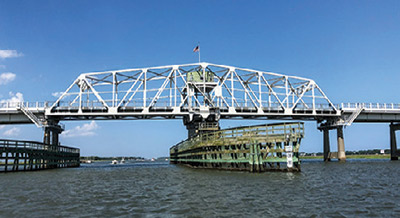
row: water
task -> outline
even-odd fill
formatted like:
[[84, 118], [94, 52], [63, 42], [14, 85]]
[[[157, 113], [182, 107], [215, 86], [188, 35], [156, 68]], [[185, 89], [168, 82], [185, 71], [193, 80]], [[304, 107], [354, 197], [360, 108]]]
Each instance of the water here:
[[23, 172], [0, 174], [0, 217], [78, 217], [109, 217], [113, 216], [132, 217], [267, 217], [287, 216], [318, 217], [333, 216], [337, 217], [400, 216], [400, 161], [376, 160], [367, 161], [350, 161], [344, 164], [336, 162], [326, 163], [315, 161], [303, 162], [301, 173], [270, 172], [258, 174], [251, 173], [193, 169], [169, 164], [167, 162], [129, 163], [122, 165], [112, 165], [108, 163], [96, 163], [75, 168], [30, 172]]

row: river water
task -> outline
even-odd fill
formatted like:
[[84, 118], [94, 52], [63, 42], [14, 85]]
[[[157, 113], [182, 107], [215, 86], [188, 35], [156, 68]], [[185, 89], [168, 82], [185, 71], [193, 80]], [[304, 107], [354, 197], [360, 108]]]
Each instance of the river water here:
[[171, 165], [167, 162], [136, 162], [119, 165], [112, 165], [105, 163], [84, 164], [79, 168], [58, 169], [32, 172], [0, 173], [0, 217], [113, 217], [117, 216], [126, 217], [273, 217], [281, 216], [312, 217], [385, 217], [400, 217], [400, 161], [378, 160], [350, 161], [346, 163], [313, 161], [302, 162], [302, 173], [271, 172], [256, 174], [245, 172], [234, 172], [214, 170], [193, 169], [181, 166]]

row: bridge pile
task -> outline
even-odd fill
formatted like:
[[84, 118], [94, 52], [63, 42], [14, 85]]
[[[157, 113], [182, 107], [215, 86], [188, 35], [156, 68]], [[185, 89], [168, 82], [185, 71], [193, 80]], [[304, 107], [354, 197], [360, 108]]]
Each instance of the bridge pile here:
[[56, 168], [75, 167], [79, 167], [80, 150], [76, 148], [56, 145], [51, 145], [38, 142], [28, 141], [4, 140], [0, 140], [0, 172], [19, 171], [23, 171], [38, 170]]
[[185, 140], [170, 148], [170, 157], [171, 163], [184, 164], [196, 168], [208, 168], [230, 170], [244, 170], [252, 172], [273, 171], [300, 171], [299, 148], [301, 140], [304, 136], [304, 123], [299, 122], [287, 123], [270, 124], [233, 128], [208, 132], [203, 132]]

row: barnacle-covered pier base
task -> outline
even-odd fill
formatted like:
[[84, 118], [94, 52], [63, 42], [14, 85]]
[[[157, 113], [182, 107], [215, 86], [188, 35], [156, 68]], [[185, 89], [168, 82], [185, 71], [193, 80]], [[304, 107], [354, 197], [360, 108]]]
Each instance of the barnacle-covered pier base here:
[[170, 148], [170, 159], [171, 163], [182, 164], [197, 168], [206, 168], [230, 170], [244, 170], [252, 172], [275, 171], [300, 171], [299, 150], [301, 140], [304, 136], [304, 123], [300, 122], [290, 122], [240, 127], [208, 132], [203, 132], [185, 140]]

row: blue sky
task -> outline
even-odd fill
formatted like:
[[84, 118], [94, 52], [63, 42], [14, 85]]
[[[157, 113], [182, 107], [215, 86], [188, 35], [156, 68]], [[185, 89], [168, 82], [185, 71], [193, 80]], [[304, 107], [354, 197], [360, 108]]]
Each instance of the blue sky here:
[[[14, 50], [14, 54], [7, 54], [0, 59], [0, 74], [8, 73], [7, 82], [0, 83], [0, 100], [7, 100], [19, 93], [25, 101], [55, 100], [51, 93], [64, 91], [80, 73], [137, 67], [155, 66], [197, 62], [197, 56], [192, 51], [197, 42], [201, 43], [202, 61], [265, 70], [314, 79], [333, 102], [363, 102], [400, 103], [400, 97], [397, 91], [400, 78], [400, 1], [394, 1], [0, 1], [0, 50]], [[85, 128], [88, 132], [83, 136], [62, 137], [62, 144], [80, 147], [82, 155], [114, 156], [118, 155], [154, 157], [168, 155], [168, 147], [187, 137], [187, 131], [180, 120], [150, 121], [64, 122], [68, 130], [78, 132]], [[377, 148], [389, 148], [389, 127], [385, 124], [355, 124], [344, 130], [346, 150]], [[42, 140], [42, 132], [33, 125], [21, 126], [0, 126], [0, 137], [35, 140]], [[322, 135], [316, 128], [316, 123], [311, 122], [306, 124], [306, 136], [300, 149], [307, 152], [322, 150]], [[261, 123], [252, 121], [224, 121], [220, 122], [223, 127]], [[332, 151], [336, 149], [335, 134], [331, 136]]]

